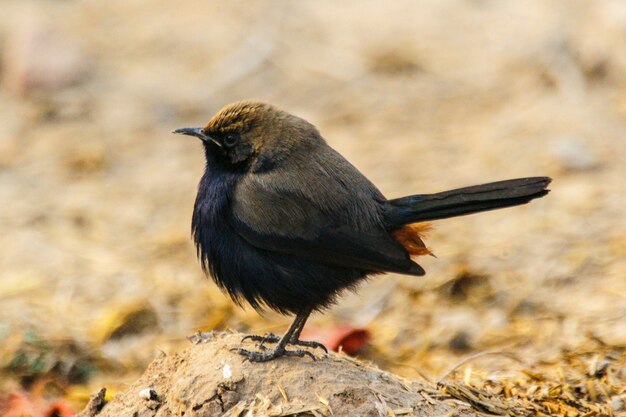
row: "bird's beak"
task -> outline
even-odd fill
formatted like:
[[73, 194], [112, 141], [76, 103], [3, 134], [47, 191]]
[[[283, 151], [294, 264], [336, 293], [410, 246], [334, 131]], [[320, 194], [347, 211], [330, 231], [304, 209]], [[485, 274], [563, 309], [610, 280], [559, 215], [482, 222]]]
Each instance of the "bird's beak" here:
[[222, 147], [221, 143], [220, 143], [209, 135], [205, 134], [203, 128], [178, 128], [180, 129], [173, 130], [172, 133], [193, 136], [198, 138], [205, 142], [211, 141], [217, 145], [217, 146]]

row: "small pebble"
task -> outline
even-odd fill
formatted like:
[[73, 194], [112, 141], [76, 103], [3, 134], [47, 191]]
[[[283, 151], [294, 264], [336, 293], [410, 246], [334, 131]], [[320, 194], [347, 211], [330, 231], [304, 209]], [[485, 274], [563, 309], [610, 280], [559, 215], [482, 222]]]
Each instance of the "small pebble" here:
[[552, 152], [562, 169], [570, 171], [584, 171], [596, 168], [599, 164], [597, 158], [589, 147], [584, 141], [577, 137], [563, 137], [556, 142], [552, 148]]
[[230, 379], [232, 376], [232, 372], [231, 368], [229, 364], [225, 364], [223, 368], [223, 378], [226, 379]]
[[472, 347], [470, 334], [464, 331], [459, 331], [449, 340], [448, 345], [451, 350], [458, 353], [468, 352]]
[[145, 400], [157, 400], [158, 396], [155, 390], [151, 388], [146, 388], [142, 390], [139, 393], [140, 398], [144, 399]]

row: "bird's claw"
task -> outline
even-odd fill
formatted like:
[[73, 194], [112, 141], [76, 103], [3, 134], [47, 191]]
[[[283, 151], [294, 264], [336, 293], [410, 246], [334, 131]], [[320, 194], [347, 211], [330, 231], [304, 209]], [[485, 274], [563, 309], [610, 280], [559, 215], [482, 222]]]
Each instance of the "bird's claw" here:
[[272, 343], [276, 343], [280, 341], [280, 337], [272, 333], [266, 333], [266, 334], [262, 336], [258, 335], [246, 335], [243, 339], [242, 337], [241, 342], [243, 342], [247, 340], [251, 340], [256, 342], [260, 342], [258, 347], [263, 347], [264, 344], [268, 342]]
[[304, 350], [292, 350], [294, 351], [283, 349], [274, 349], [263, 352], [257, 352], [251, 351], [241, 348], [240, 347], [237, 351], [239, 354], [245, 357], [244, 361], [245, 360], [252, 362], [265, 362], [285, 356], [300, 357], [308, 356], [315, 362], [316, 358], [311, 352]]
[[[280, 341], [280, 337], [275, 334], [271, 333], [267, 333], [263, 336], [257, 335], [247, 335], [241, 339], [241, 342], [248, 340], [259, 342], [258, 346], [263, 349], [265, 343], [277, 343]], [[329, 353], [327, 347], [321, 343], [313, 341], [304, 341], [297, 339], [291, 339], [288, 343], [288, 345], [307, 347], [317, 349], [322, 349], [325, 353]]]
[[326, 346], [321, 343], [313, 341], [291, 340], [288, 344], [296, 346], [300, 346], [312, 348], [317, 349], [321, 349], [326, 353], [328, 353], [328, 348], [327, 350]]

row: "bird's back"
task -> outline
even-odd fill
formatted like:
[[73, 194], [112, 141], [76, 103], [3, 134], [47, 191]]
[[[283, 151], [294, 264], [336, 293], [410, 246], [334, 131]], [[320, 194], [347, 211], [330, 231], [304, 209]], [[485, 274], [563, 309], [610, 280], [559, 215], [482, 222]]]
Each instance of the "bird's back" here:
[[[294, 210], [308, 211], [311, 207], [323, 214], [337, 226], [348, 226], [357, 230], [381, 230], [384, 224], [382, 207], [385, 197], [365, 176], [337, 152], [322, 141], [308, 145], [308, 152], [295, 152], [272, 169], [266, 172], [245, 174], [237, 188], [237, 196], [235, 203], [257, 200], [260, 207], [272, 207], [271, 211], [255, 212], [259, 216], [264, 216], [268, 221], [260, 222], [275, 231], [285, 219], [294, 218]], [[287, 199], [298, 204], [282, 204]]]

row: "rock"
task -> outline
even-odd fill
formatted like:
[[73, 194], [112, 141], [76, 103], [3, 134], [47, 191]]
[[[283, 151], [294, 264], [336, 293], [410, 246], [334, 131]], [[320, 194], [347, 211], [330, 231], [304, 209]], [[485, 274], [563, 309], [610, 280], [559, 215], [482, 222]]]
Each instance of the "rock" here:
[[[265, 363], [251, 363], [233, 351], [244, 335], [225, 333], [207, 333], [194, 337], [194, 346], [170, 356], [163, 354], [154, 361], [139, 380], [101, 409], [98, 417], [151, 416], [233, 416], [252, 415], [256, 417], [269, 416], [377, 416], [381, 415], [420, 416], [446, 415], [477, 416], [470, 406], [446, 396], [434, 387], [428, 387], [415, 381], [409, 381], [339, 354], [332, 353], [318, 357], [316, 361], [306, 358], [283, 358]], [[146, 401], [146, 394], [137, 395], [147, 387], [158, 394], [158, 401]], [[86, 408], [78, 417], [93, 417]], [[251, 342], [249, 348], [255, 348]]]
[[577, 137], [565, 137], [558, 140], [552, 148], [552, 152], [555, 158], [563, 170], [568, 171], [584, 171], [593, 169], [598, 167], [598, 162], [596, 157], [592, 151], [584, 141]]
[[97, 415], [102, 409], [106, 403], [105, 397], [106, 393], [106, 389], [102, 388], [95, 394], [91, 397], [87, 405], [81, 414], [85, 417], [93, 417]]

